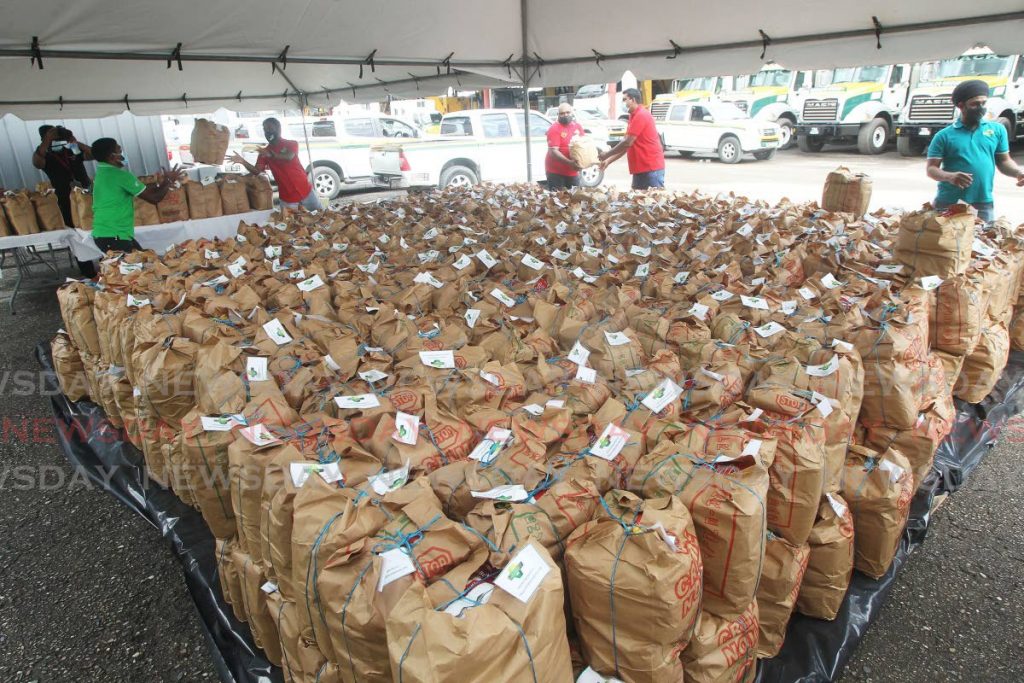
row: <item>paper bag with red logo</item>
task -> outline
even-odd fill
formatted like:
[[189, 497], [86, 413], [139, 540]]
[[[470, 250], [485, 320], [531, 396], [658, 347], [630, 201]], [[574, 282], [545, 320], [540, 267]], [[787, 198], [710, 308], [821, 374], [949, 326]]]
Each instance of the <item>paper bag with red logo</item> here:
[[223, 216], [223, 211], [219, 187], [215, 182], [206, 183], [189, 181], [184, 183], [182, 188], [186, 196], [190, 217], [194, 220]]
[[952, 354], [963, 356], [971, 353], [978, 340], [985, 312], [984, 307], [985, 303], [984, 282], [974, 271], [968, 274], [957, 276], [944, 282], [930, 294], [930, 347]]
[[562, 572], [538, 543], [530, 541], [504, 565], [490, 569], [487, 565], [487, 552], [482, 550], [429, 586], [415, 581], [402, 595], [387, 617], [387, 642], [393, 678], [411, 683], [442, 683], [450, 681], [571, 681], [573, 676], [566, 633]]
[[245, 185], [250, 207], [254, 211], [269, 210], [273, 209], [273, 191], [269, 179], [264, 175], [250, 175], [245, 177]]
[[599, 162], [597, 141], [593, 137], [580, 135], [572, 138], [569, 144], [569, 148], [570, 158], [581, 168], [586, 168], [597, 165]]
[[217, 571], [222, 595], [227, 603], [232, 606], [232, 611], [238, 619], [244, 621], [244, 609], [241, 583], [232, 558], [232, 551], [237, 552], [237, 547], [233, 540], [215, 539], [215, 546]]
[[777, 655], [783, 644], [787, 628], [808, 562], [809, 548], [806, 544], [797, 546], [791, 544], [781, 537], [769, 533], [765, 556], [765, 561], [757, 593], [760, 628], [758, 647], [758, 658], [769, 658]]
[[866, 447], [851, 446], [843, 474], [841, 493], [852, 513], [855, 531], [855, 568], [873, 578], [880, 578], [888, 571], [897, 550], [909, 514], [911, 498], [913, 494], [913, 474], [905, 457], [891, 448], [881, 454]]
[[376, 681], [383, 683], [392, 680], [388, 655], [385, 621], [389, 612], [407, 588], [414, 583], [431, 584], [468, 559], [485, 541], [471, 529], [445, 517], [436, 498], [419, 497], [396, 512], [394, 518], [374, 535], [335, 552], [326, 562], [318, 578], [319, 593], [342, 680], [348, 681]]
[[219, 166], [223, 164], [230, 143], [231, 133], [227, 126], [218, 124], [204, 118], [197, 118], [190, 137], [190, 151], [195, 161], [199, 163]]
[[693, 637], [688, 646], [682, 653], [685, 683], [752, 683], [755, 678], [757, 669], [757, 649], [759, 638], [758, 606], [755, 600], [736, 619], [724, 619], [707, 610], [702, 611]]
[[275, 619], [271, 615], [266, 593], [262, 589], [267, 580], [266, 575], [255, 561], [247, 557], [242, 570], [243, 596], [250, 628], [253, 634], [254, 640], [264, 651], [269, 661], [277, 666], [281, 666], [281, 647]]
[[585, 660], [596, 672], [632, 683], [639, 681], [681, 680], [682, 672], [678, 654], [689, 643], [701, 605], [701, 556], [693, 523], [682, 501], [673, 495], [645, 500], [627, 491], [610, 491], [595, 518], [577, 529], [567, 540], [564, 560], [575, 628], [579, 635]]
[[777, 440], [776, 456], [769, 469], [770, 483], [767, 499], [767, 527], [794, 545], [804, 545], [813, 526], [825, 482], [826, 454], [822, 438], [822, 430], [808, 427], [803, 421], [793, 422], [782, 422], [772, 425], [770, 432]]
[[713, 463], [679, 451], [675, 443], [665, 442], [639, 460], [630, 479], [630, 490], [645, 496], [676, 495], [685, 503], [693, 518], [699, 540], [704, 569], [703, 607], [725, 618], [737, 618], [754, 599], [763, 561], [766, 524], [766, 498], [769, 482], [767, 469], [757, 457], [748, 455]]
[[600, 504], [600, 496], [592, 481], [567, 478], [556, 482], [544, 491], [534, 493], [535, 502], [499, 502], [491, 500], [483, 500], [467, 515], [466, 523], [486, 537], [503, 553], [509, 554], [532, 538], [545, 547], [555, 562], [560, 562], [564, 551], [565, 541], [574, 530], [593, 517]]
[[807, 565], [796, 602], [796, 610], [802, 614], [819, 619], [832, 620], [836, 617], [846, 594], [852, 576], [854, 560], [854, 534], [853, 517], [845, 501], [837, 494], [827, 494], [822, 499], [815, 525], [808, 539], [809, 553]]

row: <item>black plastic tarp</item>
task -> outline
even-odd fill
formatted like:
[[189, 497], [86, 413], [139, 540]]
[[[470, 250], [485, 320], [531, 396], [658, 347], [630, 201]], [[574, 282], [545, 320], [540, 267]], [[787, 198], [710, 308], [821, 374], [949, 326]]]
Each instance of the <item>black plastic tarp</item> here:
[[[52, 391], [52, 404], [59, 442], [70, 463], [153, 525], [167, 539], [183, 568], [186, 582], [201, 617], [219, 675], [225, 683], [282, 683], [282, 671], [270, 664], [254, 644], [248, 626], [238, 621], [222, 597], [216, 564], [214, 540], [200, 514], [166, 490], [145, 478], [143, 456], [107, 421], [100, 407], [87, 401], [72, 403], [58, 390], [47, 344], [38, 346], [37, 355]], [[757, 679], [762, 683], [806, 683], [835, 680], [866, 631], [878, 615], [898, 572], [925, 538], [934, 496], [958, 490], [995, 442], [1003, 425], [1024, 406], [1024, 353], [1014, 352], [996, 387], [982, 403], [974, 405], [957, 401], [955, 429], [937, 450], [935, 468], [912, 499], [909, 521], [893, 565], [883, 578], [876, 581], [856, 572], [837, 618], [832, 623], [793, 614], [783, 649], [775, 658], [761, 662]]]

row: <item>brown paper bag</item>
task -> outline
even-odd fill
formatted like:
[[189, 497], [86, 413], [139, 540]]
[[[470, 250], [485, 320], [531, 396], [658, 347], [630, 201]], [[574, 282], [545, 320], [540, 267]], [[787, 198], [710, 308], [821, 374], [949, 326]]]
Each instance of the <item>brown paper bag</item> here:
[[92, 207], [93, 197], [92, 192], [79, 187], [72, 188], [70, 199], [71, 203], [72, 222], [75, 228], [86, 230], [91, 230], [93, 226], [93, 214]]
[[841, 166], [827, 175], [823, 191], [821, 206], [824, 211], [852, 213], [856, 217], [864, 216], [870, 203], [872, 192], [872, 182], [870, 177], [863, 173], [855, 173], [845, 167]]
[[195, 219], [200, 219], [223, 216], [223, 210], [219, 187], [214, 181], [207, 184], [200, 182], [185, 182], [182, 187], [186, 195], [190, 218]]
[[715, 464], [678, 452], [675, 443], [665, 442], [639, 460], [630, 479], [630, 490], [646, 496], [676, 495], [685, 503], [692, 516], [697, 530], [704, 567], [703, 607], [725, 618], [737, 618], [754, 599], [763, 561], [766, 525], [766, 498], [768, 487], [768, 472], [762, 463], [749, 455]]
[[231, 136], [228, 128], [203, 118], [198, 118], [195, 122], [191, 135], [190, 146], [190, 151], [196, 163], [219, 165], [224, 163]]
[[586, 168], [597, 165], [600, 161], [598, 154], [599, 153], [597, 142], [594, 138], [587, 136], [576, 136], [570, 141], [569, 148], [570, 158], [582, 168]]
[[214, 536], [220, 539], [229, 539], [235, 536], [237, 529], [231, 500], [228, 450], [235, 437], [232, 431], [205, 431], [201, 420], [202, 414], [193, 410], [183, 419], [182, 428], [181, 455], [193, 477], [193, 490], [196, 501], [204, 520]]
[[65, 226], [65, 221], [60, 209], [55, 192], [52, 189], [44, 192], [31, 193], [31, 200], [35, 210], [39, 228], [44, 231], [51, 230], [59, 230], [71, 226]]
[[969, 403], [979, 403], [991, 392], [1007, 363], [1009, 354], [1009, 334], [1004, 324], [985, 320], [977, 343], [972, 351], [965, 359], [954, 389], [954, 396]]
[[680, 680], [683, 671], [677, 654], [690, 641], [700, 607], [701, 560], [693, 523], [683, 503], [674, 496], [646, 500], [619, 490], [610, 492], [596, 518], [576, 530], [566, 543], [565, 564], [573, 617], [586, 661], [599, 673], [631, 683], [643, 681]]
[[233, 540], [215, 539], [215, 545], [217, 568], [223, 597], [232, 607], [232, 612], [241, 621], [245, 620], [243, 591], [240, 578], [237, 572], [233, 556], [239, 552], [237, 546]]
[[135, 227], [142, 226], [156, 225], [161, 223], [161, 217], [157, 206], [136, 196], [133, 201], [135, 222]]
[[895, 555], [909, 514], [910, 500], [913, 494], [913, 474], [905, 457], [891, 448], [883, 454], [861, 446], [851, 446], [843, 474], [841, 491], [852, 512], [855, 530], [855, 568], [873, 578], [878, 579], [887, 572]]
[[185, 190], [181, 187], [175, 187], [170, 189], [161, 201], [156, 206], [160, 219], [160, 223], [168, 223], [189, 220], [190, 216]]
[[40, 232], [40, 228], [33, 203], [27, 190], [19, 192], [8, 192], [0, 201], [3, 205], [9, 223], [16, 235], [26, 235]]
[[937, 276], [945, 280], [965, 272], [970, 263], [975, 217], [967, 205], [955, 205], [941, 213], [931, 210], [923, 210], [907, 214], [901, 219], [897, 238], [896, 255], [899, 261], [911, 268], [913, 276]]
[[65, 333], [58, 333], [51, 342], [51, 350], [54, 369], [62, 391], [70, 401], [78, 401], [88, 397], [88, 385], [84, 366], [80, 354], [73, 344], [69, 335]]
[[[477, 589], [491, 594], [483, 605], [459, 598], [472, 587], [472, 577], [486, 561], [487, 551], [480, 551], [473, 558], [427, 588], [417, 581], [406, 590], [387, 618], [387, 642], [394, 679], [415, 683], [441, 683], [447, 681], [571, 681], [573, 676], [565, 627], [563, 580], [559, 568], [540, 545], [532, 541], [523, 548], [547, 569], [537, 588], [525, 603], [498, 587]], [[517, 556], [513, 556], [510, 576], [516, 574]]]
[[262, 175], [250, 175], [245, 177], [245, 184], [250, 210], [273, 210], [273, 191], [269, 180], [266, 176]]
[[241, 180], [239, 176], [226, 176], [218, 180], [222, 204], [223, 215], [231, 215], [248, 212], [250, 209], [247, 191], [247, 186], [245, 182]]
[[783, 644], [787, 628], [808, 562], [809, 552], [808, 545], [793, 546], [781, 537], [769, 534], [762, 573], [757, 593], [760, 630], [758, 645], [758, 658], [769, 658], [777, 655]]
[[796, 603], [796, 611], [814, 618], [832, 620], [836, 617], [847, 592], [854, 566], [854, 521], [849, 508], [839, 494], [827, 494], [822, 498], [817, 521], [808, 539], [809, 556]]
[[759, 637], [758, 605], [753, 601], [736, 619], [724, 619], [707, 610], [702, 611], [693, 637], [681, 656], [684, 670], [683, 681], [687, 683], [719, 683], [726, 681], [737, 683], [753, 683], [757, 669], [757, 649]]
[[8, 220], [2, 200], [0, 198], [0, 237], [8, 236], [15, 234]]

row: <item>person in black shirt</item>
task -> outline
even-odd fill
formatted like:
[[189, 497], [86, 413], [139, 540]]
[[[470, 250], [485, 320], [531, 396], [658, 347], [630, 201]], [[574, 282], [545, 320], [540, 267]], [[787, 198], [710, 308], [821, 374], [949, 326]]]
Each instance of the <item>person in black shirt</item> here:
[[41, 143], [34, 151], [32, 161], [36, 168], [44, 171], [55, 191], [58, 203], [66, 226], [73, 226], [70, 197], [72, 186], [76, 183], [86, 188], [90, 188], [91, 182], [85, 168], [84, 161], [92, 159], [90, 147], [77, 141], [73, 132], [60, 126], [43, 125], [39, 129]]

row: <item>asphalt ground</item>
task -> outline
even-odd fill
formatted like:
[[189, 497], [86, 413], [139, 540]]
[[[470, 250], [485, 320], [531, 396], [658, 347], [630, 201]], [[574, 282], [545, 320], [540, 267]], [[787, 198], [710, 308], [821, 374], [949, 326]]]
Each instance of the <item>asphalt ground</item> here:
[[[216, 676], [199, 621], [176, 559], [157, 532], [107, 494], [76, 478], [59, 450], [34, 353], [35, 344], [48, 341], [61, 322], [55, 295], [50, 291], [20, 296], [18, 315], [12, 317], [5, 303], [0, 308], [0, 681], [7, 683], [213, 681]], [[1024, 532], [1024, 421], [1014, 421], [962, 490], [953, 495], [937, 513], [927, 539], [900, 574], [877, 622], [870, 628], [840, 680], [845, 682], [1024, 681]], [[754, 162], [731, 166], [672, 158], [669, 167], [669, 185], [689, 169], [700, 169], [710, 184], [724, 182], [714, 176], [756, 166]], [[797, 153], [786, 152], [754, 169], [804, 165]], [[0, 283], [0, 302], [10, 293], [13, 273], [8, 269]], [[789, 191], [794, 198], [816, 191], [803, 182]], [[835, 154], [826, 166], [860, 160]], [[748, 195], [767, 191], [754, 183]]]

